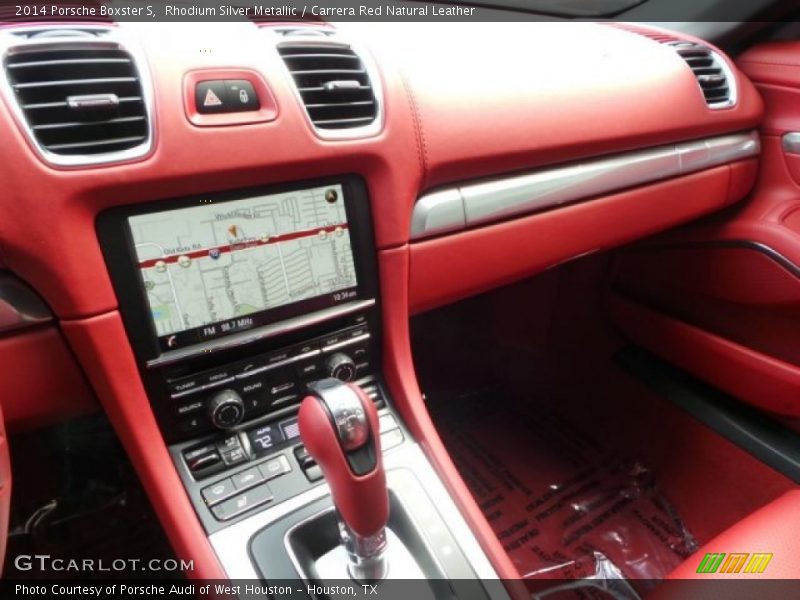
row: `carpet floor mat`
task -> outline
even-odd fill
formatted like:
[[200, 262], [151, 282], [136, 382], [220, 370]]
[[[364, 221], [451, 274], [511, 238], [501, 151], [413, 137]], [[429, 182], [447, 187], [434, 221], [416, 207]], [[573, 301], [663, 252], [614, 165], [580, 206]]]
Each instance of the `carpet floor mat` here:
[[590, 436], [552, 413], [539, 412], [532, 416], [510, 410], [498, 390], [486, 389], [474, 393], [437, 400], [430, 408], [441, 435], [457, 467], [499, 539], [531, 590], [550, 597], [564, 596], [634, 598], [652, 588], [697, 548], [697, 543], [667, 499], [660, 492], [652, 472], [633, 457], [618, 456], [597, 444]]

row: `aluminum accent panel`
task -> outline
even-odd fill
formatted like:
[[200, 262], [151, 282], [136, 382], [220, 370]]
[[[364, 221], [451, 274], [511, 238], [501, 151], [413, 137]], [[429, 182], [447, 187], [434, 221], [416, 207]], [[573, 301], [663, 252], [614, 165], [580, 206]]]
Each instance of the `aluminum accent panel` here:
[[[540, 170], [534, 172], [453, 187], [426, 194], [419, 199], [412, 214], [411, 239], [420, 239], [548, 209], [625, 189], [691, 173], [758, 155], [761, 149], [759, 133], [752, 131], [664, 146]], [[793, 147], [800, 153], [800, 133], [784, 136], [784, 148]]]
[[461, 188], [464, 199], [467, 225], [472, 226], [520, 214], [529, 213], [624, 188], [634, 184], [645, 183], [673, 176], [680, 172], [680, 162], [674, 147], [665, 147], [607, 159], [542, 171], [527, 175], [466, 186]]
[[427, 194], [418, 200], [412, 215], [411, 238], [417, 238], [431, 236], [465, 228], [467, 224], [463, 198], [458, 188], [451, 188]]

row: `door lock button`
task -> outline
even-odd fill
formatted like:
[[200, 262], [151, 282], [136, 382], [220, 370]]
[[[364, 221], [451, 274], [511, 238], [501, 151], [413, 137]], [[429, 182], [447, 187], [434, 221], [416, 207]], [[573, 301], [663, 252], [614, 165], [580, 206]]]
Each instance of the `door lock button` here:
[[253, 85], [249, 80], [225, 80], [228, 101], [231, 111], [254, 111], [260, 109], [260, 103]]

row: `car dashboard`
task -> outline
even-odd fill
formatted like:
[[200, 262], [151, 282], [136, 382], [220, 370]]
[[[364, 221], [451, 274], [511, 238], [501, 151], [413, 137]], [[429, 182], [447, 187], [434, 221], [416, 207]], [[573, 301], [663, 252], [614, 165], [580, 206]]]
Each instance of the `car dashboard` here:
[[[450, 543], [460, 551], [438, 560], [445, 574], [516, 578], [512, 566], [457, 473], [430, 419], [416, 379], [407, 323], [411, 316], [533, 275], [580, 256], [607, 250], [730, 206], [744, 197], [756, 181], [763, 105], [754, 87], [722, 51], [701, 40], [640, 25], [593, 23], [418, 24], [412, 37], [400, 23], [151, 23], [6, 25], [0, 29], [3, 64], [0, 142], [3, 199], [0, 203], [0, 268], [35, 291], [27, 303], [0, 298], [18, 315], [0, 351], [12, 366], [46, 356], [58, 372], [82, 370], [121, 439], [179, 556], [194, 559], [198, 578], [285, 578], [248, 559], [248, 539], [325, 496], [321, 473], [298, 440], [297, 411], [307, 385], [324, 375], [359, 383], [378, 408], [382, 441], [398, 503], [414, 504], [407, 490], [423, 486], [451, 542], [427, 540], [431, 549]], [[42, 383], [28, 366], [19, 370], [17, 408], [5, 408], [9, 422], [41, 421], [80, 411], [93, 401], [83, 379]], [[41, 403], [44, 384], [79, 389], [71, 406]]]

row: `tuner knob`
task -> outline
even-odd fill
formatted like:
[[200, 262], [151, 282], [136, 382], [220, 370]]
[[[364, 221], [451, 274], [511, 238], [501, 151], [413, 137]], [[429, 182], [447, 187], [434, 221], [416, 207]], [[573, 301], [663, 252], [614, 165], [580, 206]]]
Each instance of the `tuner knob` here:
[[349, 382], [356, 378], [356, 365], [352, 358], [346, 354], [342, 353], [334, 353], [326, 362], [329, 375], [342, 381]]
[[226, 389], [213, 396], [209, 404], [209, 413], [212, 423], [217, 427], [221, 429], [229, 429], [239, 424], [242, 420], [244, 416], [244, 402], [238, 393], [233, 390]]

